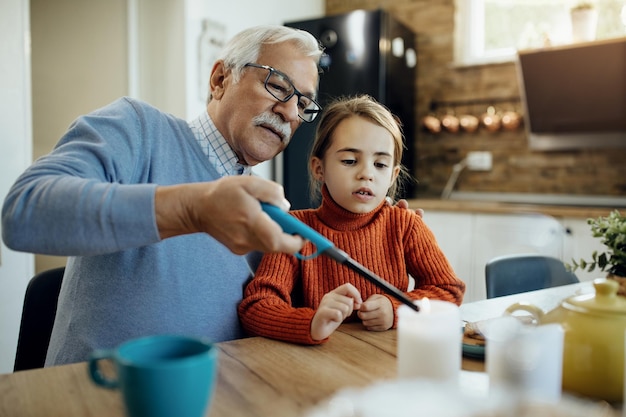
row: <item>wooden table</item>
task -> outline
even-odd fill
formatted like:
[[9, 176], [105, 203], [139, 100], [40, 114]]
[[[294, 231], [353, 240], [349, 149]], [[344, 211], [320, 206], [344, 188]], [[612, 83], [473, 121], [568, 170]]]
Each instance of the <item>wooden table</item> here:
[[[345, 387], [364, 387], [374, 382], [396, 378], [396, 331], [374, 332], [365, 331], [359, 323], [343, 324], [325, 345], [317, 346], [302, 346], [256, 337], [220, 343], [220, 364], [218, 381], [209, 417], [235, 416], [239, 417], [270, 416], [274, 417], [301, 416], [313, 406]], [[119, 393], [95, 386], [89, 379], [85, 363], [74, 364], [0, 375], [0, 417], [96, 417], [123, 417], [124, 412]], [[510, 297], [480, 301], [462, 306], [462, 318], [481, 319], [501, 315], [501, 307], [521, 299], [532, 301], [539, 300], [538, 305], [543, 308], [546, 295], [574, 293], [578, 287], [574, 285], [555, 291], [546, 290]], [[475, 389], [488, 384], [482, 361], [464, 358], [462, 364], [464, 371], [461, 380]]]

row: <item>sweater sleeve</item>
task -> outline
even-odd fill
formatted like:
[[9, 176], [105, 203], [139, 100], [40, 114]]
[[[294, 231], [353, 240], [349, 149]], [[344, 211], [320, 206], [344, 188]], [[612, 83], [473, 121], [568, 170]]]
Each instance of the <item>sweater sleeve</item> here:
[[121, 99], [106, 107], [76, 120], [52, 152], [36, 161], [17, 180], [6, 197], [2, 211], [2, 231], [5, 244], [15, 250], [65, 256], [102, 254], [158, 242], [159, 238], [154, 211], [154, 197], [156, 185], [147, 183], [139, 184], [135, 179], [135, 172], [139, 170], [138, 162], [146, 158], [143, 131], [144, 121], [130, 101]]
[[452, 302], [458, 305], [462, 303], [465, 290], [465, 283], [458, 278], [442, 250], [437, 244], [435, 236], [419, 216], [413, 216], [413, 221], [406, 236], [405, 253], [408, 271], [415, 280], [415, 288], [409, 294], [412, 299], [420, 299], [426, 297], [430, 299], [437, 299]]
[[264, 255], [253, 279], [245, 289], [244, 297], [238, 309], [239, 315], [244, 329], [251, 335], [267, 337], [300, 344], [317, 344], [324, 343], [327, 339], [320, 341], [313, 340], [310, 335], [310, 325], [316, 310], [306, 307], [293, 307], [292, 291], [302, 290], [296, 285], [300, 278], [299, 261], [294, 255], [272, 253]]

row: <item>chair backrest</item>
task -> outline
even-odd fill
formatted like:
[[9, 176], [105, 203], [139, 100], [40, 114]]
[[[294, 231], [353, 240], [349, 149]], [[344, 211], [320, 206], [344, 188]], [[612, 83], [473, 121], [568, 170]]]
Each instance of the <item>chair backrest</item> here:
[[580, 282], [574, 273], [567, 271], [562, 261], [553, 257], [536, 254], [517, 254], [497, 257], [488, 261], [485, 268], [486, 290], [487, 298], [491, 298], [523, 292], [570, 284]]
[[38, 273], [30, 281], [26, 290], [19, 332], [14, 371], [40, 368], [44, 366], [47, 351], [56, 314], [58, 298], [65, 270], [64, 266]]

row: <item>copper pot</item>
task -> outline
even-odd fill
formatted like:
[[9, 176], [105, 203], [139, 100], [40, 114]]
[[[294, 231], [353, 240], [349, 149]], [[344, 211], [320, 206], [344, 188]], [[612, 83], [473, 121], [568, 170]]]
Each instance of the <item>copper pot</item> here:
[[519, 113], [515, 111], [507, 111], [502, 114], [501, 120], [502, 128], [505, 130], [515, 130], [521, 125], [522, 119]]
[[493, 106], [489, 106], [487, 110], [481, 117], [481, 121], [486, 130], [493, 132], [498, 131], [501, 127], [501, 118], [499, 114], [498, 114]]
[[479, 119], [475, 116], [466, 114], [459, 117], [460, 128], [466, 132], [471, 133], [475, 132], [479, 128], [480, 123]]
[[451, 133], [456, 133], [459, 131], [460, 125], [459, 119], [455, 116], [451, 114], [447, 114], [441, 118], [441, 123], [445, 130], [446, 130]]
[[440, 133], [441, 131], [441, 121], [436, 117], [432, 115], [428, 115], [423, 118], [422, 123], [423, 125], [429, 132], [434, 133]]

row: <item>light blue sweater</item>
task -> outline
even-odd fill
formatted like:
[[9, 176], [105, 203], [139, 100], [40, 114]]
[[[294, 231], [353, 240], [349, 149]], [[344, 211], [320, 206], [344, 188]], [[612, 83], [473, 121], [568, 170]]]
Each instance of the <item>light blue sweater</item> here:
[[218, 178], [217, 172], [208, 162], [187, 123], [139, 101], [124, 98], [76, 120], [52, 152], [36, 161], [15, 183], [5, 200], [2, 213], [2, 233], [6, 245], [15, 250], [54, 255], [69, 256], [46, 365], [69, 363], [86, 360], [93, 349], [112, 347], [132, 337], [164, 333], [203, 336], [217, 342], [242, 337], [236, 308], [242, 297], [243, 287], [251, 272], [245, 257], [235, 255], [207, 234], [198, 233], [161, 240], [156, 226], [154, 198], [157, 185], [210, 181]]

